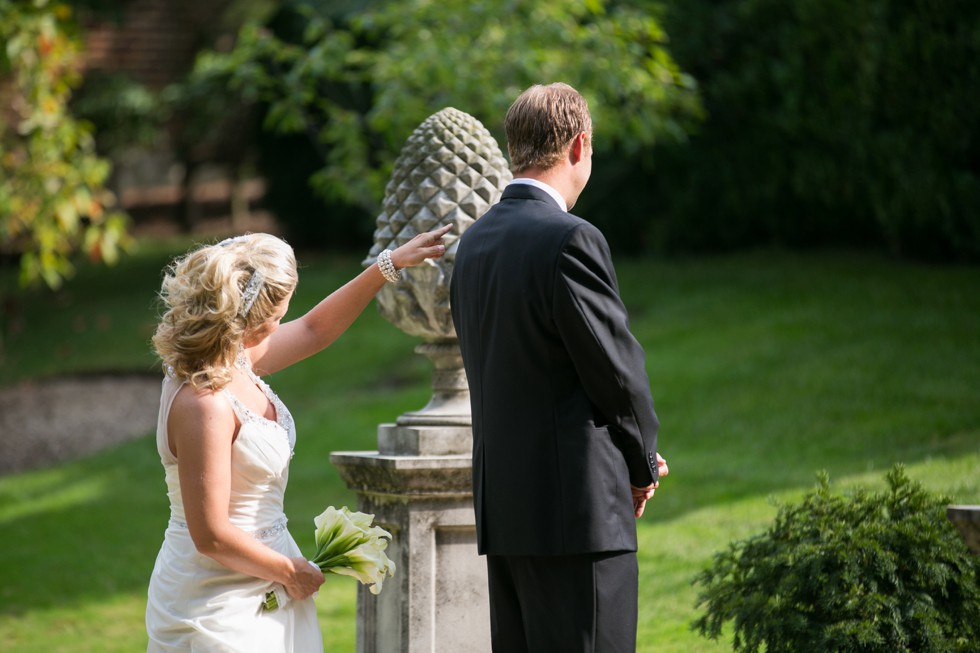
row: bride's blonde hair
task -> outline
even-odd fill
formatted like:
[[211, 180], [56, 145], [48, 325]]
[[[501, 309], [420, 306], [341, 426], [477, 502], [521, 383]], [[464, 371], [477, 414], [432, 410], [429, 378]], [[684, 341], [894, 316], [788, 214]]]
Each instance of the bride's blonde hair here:
[[200, 389], [220, 390], [230, 382], [236, 357], [245, 337], [273, 317], [277, 309], [294, 291], [298, 281], [295, 256], [291, 247], [281, 239], [267, 234], [249, 234], [198, 248], [175, 260], [165, 271], [160, 294], [165, 309], [152, 340], [155, 351], [162, 361], [165, 372]]

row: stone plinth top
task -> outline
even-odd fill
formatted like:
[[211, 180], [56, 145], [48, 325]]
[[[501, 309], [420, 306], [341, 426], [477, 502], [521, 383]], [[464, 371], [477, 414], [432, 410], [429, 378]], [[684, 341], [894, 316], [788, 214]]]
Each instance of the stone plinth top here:
[[387, 455], [374, 451], [332, 452], [330, 459], [349, 488], [361, 493], [376, 495], [406, 495], [417, 499], [423, 497], [440, 498], [472, 496], [472, 476], [471, 455], [467, 454], [436, 456], [412, 456]]

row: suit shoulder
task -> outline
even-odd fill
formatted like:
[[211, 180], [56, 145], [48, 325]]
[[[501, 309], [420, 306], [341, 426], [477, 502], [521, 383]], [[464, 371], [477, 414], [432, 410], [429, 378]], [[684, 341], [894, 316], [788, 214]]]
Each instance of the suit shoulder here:
[[566, 213], [570, 224], [577, 228], [580, 228], [587, 232], [597, 233], [601, 235], [601, 230], [592, 223], [585, 219], [570, 213]]
[[572, 214], [565, 214], [569, 217], [566, 223], [566, 242], [589, 243], [608, 249], [608, 245], [604, 235], [600, 229], [590, 222]]
[[[549, 202], [512, 200], [492, 206], [481, 218], [470, 225], [460, 238], [459, 250], [470, 246], [476, 241], [488, 237], [529, 237], [538, 239], [539, 243], [552, 242], [558, 247], [572, 239], [583, 239], [589, 241], [604, 241], [600, 231], [593, 225], [582, 218], [567, 212]], [[574, 232], [585, 232], [582, 236], [575, 237]]]
[[563, 210], [557, 206], [550, 204], [530, 215], [546, 228], [556, 233], [561, 233], [566, 236], [571, 232], [581, 230], [585, 230], [589, 232], [599, 233], [598, 229], [588, 221], [578, 216]]

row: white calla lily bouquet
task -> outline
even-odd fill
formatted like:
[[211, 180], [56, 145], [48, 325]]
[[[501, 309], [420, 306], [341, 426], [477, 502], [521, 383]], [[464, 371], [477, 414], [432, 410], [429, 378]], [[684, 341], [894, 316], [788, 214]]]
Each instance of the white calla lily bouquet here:
[[[372, 526], [374, 515], [350, 511], [346, 506], [338, 509], [331, 506], [313, 520], [316, 527], [315, 535], [316, 553], [309, 562], [323, 572], [350, 576], [367, 585], [372, 594], [380, 594], [386, 576], [393, 576], [396, 564], [388, 558], [385, 551], [392, 538], [391, 534], [378, 526]], [[288, 602], [290, 598], [282, 585], [277, 585], [267, 593], [262, 607], [266, 610], [274, 610]]]

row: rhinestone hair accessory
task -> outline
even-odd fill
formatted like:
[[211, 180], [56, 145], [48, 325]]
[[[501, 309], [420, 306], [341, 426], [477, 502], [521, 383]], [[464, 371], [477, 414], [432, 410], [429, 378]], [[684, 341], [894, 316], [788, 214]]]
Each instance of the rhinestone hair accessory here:
[[241, 305], [239, 311], [240, 317], [247, 317], [247, 316], [264, 284], [265, 278], [264, 274], [260, 270], [255, 270], [247, 282], [243, 291]]
[[248, 237], [247, 233], [246, 235], [243, 235], [232, 237], [227, 238], [218, 243], [218, 246], [224, 247], [230, 245], [246, 240]]
[[[264, 274], [258, 270], [254, 270], [243, 290], [241, 303], [238, 314], [242, 317], [247, 317], [256, 299], [264, 284], [265, 278]], [[249, 234], [241, 235], [227, 238], [218, 243], [217, 246], [224, 247], [242, 242], [248, 239]]]

